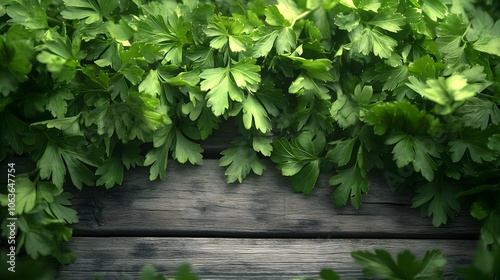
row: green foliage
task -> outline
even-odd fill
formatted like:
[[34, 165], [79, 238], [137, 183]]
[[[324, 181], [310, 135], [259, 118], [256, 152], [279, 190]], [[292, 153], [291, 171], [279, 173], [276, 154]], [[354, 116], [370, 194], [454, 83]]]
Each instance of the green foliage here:
[[[250, 172], [262, 174], [266, 166], [264, 158], [270, 158], [289, 180], [293, 190], [307, 195], [313, 191], [322, 172], [331, 173], [332, 199], [336, 207], [351, 203], [355, 208], [362, 207], [362, 194], [369, 192], [368, 172], [373, 169], [413, 171], [400, 182], [416, 193], [413, 204], [437, 226], [445, 223], [472, 202], [474, 216], [484, 221], [483, 235], [489, 244], [498, 237], [498, 214], [493, 203], [474, 193], [472, 201], [460, 199], [460, 194], [498, 182], [500, 159], [500, 12], [493, 1], [390, 0], [292, 1], [181, 1], [12, 0], [0, 2], [0, 161], [15, 154], [28, 156], [37, 168], [18, 177], [19, 204], [17, 208], [24, 251], [31, 257], [52, 256], [67, 264], [72, 258], [64, 244], [72, 236], [65, 224], [77, 221], [76, 213], [70, 208], [70, 197], [65, 191], [70, 184], [80, 189], [95, 185], [111, 188], [122, 183], [125, 170], [138, 166], [149, 167], [151, 180], [167, 178], [168, 160], [175, 160], [181, 163], [203, 164], [203, 151], [199, 141], [209, 138], [222, 122], [233, 122], [240, 134], [222, 154], [219, 164], [225, 167], [228, 182], [242, 181]], [[404, 254], [402, 264], [415, 261]], [[483, 256], [497, 256], [489, 250]], [[475, 267], [486, 273], [491, 269]]]

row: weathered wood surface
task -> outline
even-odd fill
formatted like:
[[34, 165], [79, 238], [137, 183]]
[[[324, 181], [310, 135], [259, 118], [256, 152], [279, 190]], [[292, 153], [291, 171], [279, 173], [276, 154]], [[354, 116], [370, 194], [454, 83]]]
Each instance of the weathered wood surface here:
[[126, 174], [123, 184], [107, 191], [102, 188], [87, 188], [82, 192], [77, 191], [72, 201], [79, 214], [80, 222], [74, 225], [75, 235], [100, 236], [178, 236], [303, 237], [387, 237], [410, 238], [416, 237], [431, 238], [474, 238], [478, 232], [478, 224], [464, 212], [453, 223], [437, 228], [432, 227], [430, 218], [420, 218], [419, 210], [410, 208], [411, 196], [392, 193], [378, 177], [371, 178], [371, 185], [369, 193], [363, 197], [363, 204], [358, 210], [349, 205], [339, 209], [335, 209], [330, 197], [332, 190], [327, 184], [328, 176], [321, 176], [316, 188], [310, 196], [293, 193], [286, 179], [270, 163], [263, 176], [250, 176], [241, 184], [227, 184], [223, 168], [219, 167], [217, 160], [205, 160], [203, 166], [187, 166], [170, 161], [166, 181], [148, 181], [148, 168], [140, 168]]
[[[83, 191], [73, 190], [74, 197], [72, 201], [81, 221], [74, 225], [74, 237], [69, 246], [78, 259], [74, 264], [60, 268], [61, 279], [93, 279], [93, 275], [100, 275], [102, 279], [135, 279], [143, 265], [152, 264], [161, 271], [173, 276], [179, 264], [185, 261], [190, 262], [202, 279], [292, 279], [300, 277], [317, 277], [321, 268], [332, 267], [343, 277], [359, 279], [362, 272], [353, 264], [350, 251], [383, 248], [396, 253], [408, 248], [421, 257], [425, 251], [435, 248], [443, 250], [448, 262], [445, 270], [448, 277], [454, 268], [471, 262], [480, 224], [472, 219], [465, 208], [456, 220], [439, 228], [432, 227], [430, 218], [419, 218], [419, 210], [410, 208], [412, 194], [394, 194], [389, 190], [383, 174], [371, 174], [369, 194], [364, 195], [362, 205], [358, 210], [349, 205], [335, 210], [330, 197], [332, 190], [328, 185], [329, 174], [321, 175], [316, 188], [309, 197], [293, 193], [286, 178], [267, 160], [267, 169], [262, 176], [251, 175], [241, 184], [227, 184], [223, 166], [219, 167], [217, 158], [221, 150], [229, 146], [228, 141], [235, 134], [232, 126], [226, 125], [209, 140], [202, 142], [207, 158], [202, 166], [181, 165], [170, 159], [166, 181], [149, 181], [149, 168], [139, 168], [126, 172], [123, 184], [106, 191], [103, 187], [85, 187]], [[32, 171], [35, 167], [22, 158], [13, 158], [21, 171]]]
[[361, 279], [361, 272], [355, 265], [349, 253], [354, 250], [371, 250], [378, 248], [384, 248], [391, 252], [394, 256], [409, 246], [418, 257], [423, 257], [425, 251], [435, 248], [441, 249], [448, 263], [445, 267], [445, 279], [452, 279], [451, 275], [455, 267], [469, 263], [475, 245], [475, 241], [461, 240], [413, 240], [401, 239], [389, 240], [367, 239], [245, 239], [223, 238], [178, 238], [122, 237], [107, 238], [93, 237], [76, 237], [69, 245], [77, 256], [75, 264], [60, 268], [61, 279], [76, 280], [91, 279], [95, 275], [100, 275], [102, 279], [137, 279], [138, 273], [144, 265], [151, 264], [158, 270], [170, 276], [174, 275], [177, 268], [182, 262], [189, 262], [201, 279], [285, 279], [289, 280], [300, 277], [319, 277], [319, 271], [323, 268], [334, 268], [343, 279]]

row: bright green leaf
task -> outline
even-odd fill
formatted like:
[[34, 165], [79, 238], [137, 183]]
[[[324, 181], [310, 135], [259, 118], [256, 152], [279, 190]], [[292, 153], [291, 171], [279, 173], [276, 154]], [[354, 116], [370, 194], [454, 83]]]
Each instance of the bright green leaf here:
[[220, 158], [219, 163], [220, 166], [227, 166], [225, 173], [228, 183], [232, 183], [236, 181], [242, 182], [247, 175], [252, 171], [257, 175], [261, 175], [265, 168], [264, 164], [258, 157], [256, 153], [252, 148], [248, 146], [243, 143], [238, 143], [234, 142], [232, 147], [226, 149], [221, 152], [222, 157]]

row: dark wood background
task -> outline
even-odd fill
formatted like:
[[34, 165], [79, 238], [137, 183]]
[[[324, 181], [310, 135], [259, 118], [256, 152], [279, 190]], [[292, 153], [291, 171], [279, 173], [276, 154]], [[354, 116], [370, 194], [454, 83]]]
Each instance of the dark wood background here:
[[333, 189], [328, 186], [328, 174], [322, 175], [310, 196], [293, 193], [287, 181], [270, 161], [266, 161], [267, 168], [262, 176], [251, 175], [241, 184], [227, 184], [223, 166], [219, 167], [217, 157], [220, 151], [228, 145], [231, 133], [227, 129], [203, 144], [207, 157], [202, 166], [181, 165], [170, 159], [166, 181], [149, 181], [149, 168], [137, 168], [126, 173], [123, 184], [106, 191], [103, 187], [85, 187], [83, 191], [74, 190], [73, 204], [78, 211], [80, 222], [74, 225], [74, 237], [68, 245], [77, 257], [76, 263], [60, 268], [58, 277], [69, 280], [90, 279], [97, 275], [104, 279], [138, 279], [138, 274], [144, 265], [151, 264], [158, 270], [172, 277], [181, 263], [188, 262], [202, 279], [291, 279], [303, 277], [318, 277], [321, 268], [333, 268], [345, 279], [361, 279], [361, 271], [354, 263], [350, 255], [352, 250], [388, 249], [393, 255], [409, 248], [420, 258], [429, 249], [441, 249], [448, 261], [445, 270], [445, 278], [451, 280], [454, 268], [471, 262], [479, 229], [478, 223], [469, 217], [468, 209], [464, 209], [459, 217], [447, 225], [434, 228], [430, 219], [420, 217], [419, 210], [410, 208], [411, 194], [396, 194], [391, 192], [381, 174], [370, 174], [370, 192], [363, 197], [363, 205], [357, 211], [349, 205], [339, 209], [334, 208], [330, 197]]

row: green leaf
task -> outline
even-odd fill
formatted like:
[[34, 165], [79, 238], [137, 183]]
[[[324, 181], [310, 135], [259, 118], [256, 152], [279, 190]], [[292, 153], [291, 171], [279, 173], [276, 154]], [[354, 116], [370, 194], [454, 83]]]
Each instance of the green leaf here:
[[147, 43], [159, 47], [161, 51], [165, 54], [165, 61], [170, 62], [175, 65], [181, 65], [184, 57], [184, 45], [185, 45], [191, 42], [190, 29], [191, 31], [192, 26], [189, 22], [185, 22], [183, 18], [176, 15], [174, 11], [163, 11], [163, 13], [161, 8], [154, 13], [140, 18], [137, 28], [142, 32], [135, 32], [134, 37], [137, 41]]
[[349, 138], [347, 139], [343, 139], [331, 142], [330, 144], [334, 147], [328, 151], [327, 156], [330, 160], [337, 164], [338, 167], [345, 166], [351, 160], [354, 147], [357, 140], [356, 138]]
[[332, 194], [332, 198], [336, 207], [340, 207], [346, 205], [348, 200], [350, 200], [353, 207], [358, 209], [361, 205], [362, 201], [362, 192], [367, 193], [369, 186], [368, 180], [366, 178], [366, 172], [363, 170], [356, 164], [346, 169], [338, 170], [336, 175], [332, 176], [329, 181], [329, 185], [334, 186], [338, 186]]
[[175, 147], [172, 155], [174, 159], [181, 163], [186, 163], [188, 160], [192, 164], [202, 164], [202, 154], [203, 150], [199, 144], [193, 142], [184, 136], [184, 135], [181, 131], [177, 130], [176, 133]]
[[293, 82], [289, 87], [288, 91], [293, 94], [297, 94], [302, 96], [306, 96], [309, 101], [315, 97], [320, 99], [324, 99], [326, 100], [330, 99], [329, 90], [325, 87], [324, 83], [318, 81], [309, 75], [302, 72]]
[[470, 158], [473, 162], [481, 163], [486, 162], [490, 162], [496, 159], [498, 155], [498, 151], [496, 152], [488, 147], [488, 143], [483, 140], [488, 138], [485, 133], [472, 131], [467, 131], [461, 135], [461, 138], [452, 140], [449, 142], [451, 157], [454, 162], [460, 162], [464, 156], [467, 150]]
[[77, 216], [77, 212], [74, 209], [67, 207], [72, 205], [70, 201], [72, 194], [64, 192], [54, 197], [54, 201], [48, 205], [47, 211], [51, 213], [55, 218], [59, 219], [71, 224], [79, 221]]
[[457, 15], [451, 14], [446, 17], [438, 26], [436, 29], [436, 34], [437, 38], [435, 41], [437, 46], [439, 50], [444, 56], [445, 60], [453, 65], [465, 61], [464, 53], [466, 45], [462, 43], [464, 43], [463, 36], [467, 29], [467, 25], [464, 24], [461, 18]]
[[106, 26], [109, 33], [110, 33], [111, 37], [120, 42], [126, 41], [133, 37], [133, 36], [135, 32], [134, 31], [125, 20], [121, 19], [117, 22], [119, 23], [107, 22]]
[[121, 185], [123, 180], [124, 172], [124, 167], [119, 153], [114, 153], [111, 157], [107, 158], [102, 165], [97, 168], [95, 174], [100, 176], [96, 183], [99, 187], [103, 185], [108, 189], [112, 187], [116, 184]]
[[426, 84], [422, 83], [416, 78], [412, 76], [408, 78], [410, 83], [405, 84], [410, 88], [424, 97], [429, 99], [442, 106], [440, 106], [435, 109], [439, 114], [450, 114], [457, 107], [462, 104], [456, 102], [461, 102], [473, 97], [482, 89], [478, 84], [469, 84], [466, 78], [463, 75], [455, 74], [447, 78], [440, 77], [437, 79], [427, 79]]
[[176, 280], [199, 280], [199, 277], [194, 274], [191, 270], [190, 264], [184, 263], [180, 265], [176, 275]]
[[320, 160], [315, 160], [317, 161], [312, 161], [308, 163], [296, 174], [290, 177], [290, 181], [292, 186], [292, 189], [296, 192], [301, 192], [307, 195], [311, 193], [315, 185], [320, 173]]
[[152, 96], [155, 97], [159, 95], [163, 92], [162, 86], [159, 79], [160, 78], [158, 74], [157, 70], [150, 70], [150, 71], [146, 77], [139, 85], [139, 92], [143, 92]]
[[17, 216], [25, 213], [29, 213], [34, 207], [37, 199], [36, 192], [36, 184], [30, 180], [26, 174], [22, 175], [18, 175], [15, 180], [16, 200], [15, 208]]
[[242, 88], [252, 91], [257, 90], [260, 79], [260, 75], [257, 73], [260, 71], [260, 67], [255, 64], [255, 60], [246, 58], [240, 61], [231, 67], [207, 69], [200, 74], [200, 78], [203, 80], [200, 85], [201, 90], [208, 91], [206, 96], [207, 100], [207, 106], [212, 108], [213, 113], [217, 116], [224, 114], [229, 107], [229, 98], [234, 101], [242, 102], [244, 98], [244, 93]]
[[222, 156], [219, 161], [219, 166], [227, 166], [225, 173], [228, 183], [232, 183], [237, 180], [241, 183], [248, 174], [252, 171], [257, 175], [261, 175], [265, 168], [264, 164], [258, 157], [255, 151], [250, 147], [243, 142], [235, 141], [231, 147], [224, 150], [221, 153]]
[[234, 101], [242, 102], [244, 93], [238, 88], [230, 76], [230, 70], [227, 68], [215, 68], [213, 69], [206, 69], [200, 74], [200, 78], [204, 80], [200, 85], [201, 90], [208, 91], [206, 96], [207, 100], [207, 106], [211, 108], [214, 115], [219, 116], [223, 115], [229, 107], [229, 98]]
[[47, 179], [51, 178], [53, 183], [59, 188], [62, 188], [66, 172], [66, 168], [63, 161], [61, 157], [61, 152], [59, 147], [55, 144], [49, 141], [42, 156], [37, 163], [37, 167], [38, 167], [40, 171], [40, 175], [42, 179]]
[[275, 43], [276, 52], [279, 54], [290, 53], [296, 47], [297, 35], [293, 29], [289, 27], [281, 29], [278, 33]]
[[444, 4], [439, 0], [424, 0], [424, 2], [422, 6], [422, 11], [433, 21], [444, 18], [447, 13], [448, 10], [446, 5]]
[[488, 148], [496, 152], [497, 155], [500, 155], [500, 134], [496, 134], [488, 138], [488, 145], [487, 143]]
[[483, 220], [489, 216], [491, 210], [491, 206], [486, 202], [482, 200], [476, 200], [478, 201], [474, 201], [471, 205], [471, 216], [478, 220]]
[[380, 0], [361, 0], [360, 2], [359, 0], [358, 8], [359, 8], [366, 11], [378, 12], [378, 10], [381, 6], [382, 4]]
[[264, 10], [264, 14], [266, 18], [265, 20], [268, 25], [279, 27], [285, 27], [290, 26], [290, 22], [287, 20], [285, 18], [280, 12], [277, 6], [275, 5], [270, 5]]
[[423, 135], [427, 134], [436, 128], [439, 122], [436, 118], [412, 104], [406, 101], [401, 102], [396, 102], [392, 103], [388, 102], [384, 103], [380, 103], [372, 107], [365, 115], [363, 119], [365, 123], [374, 126], [374, 131], [376, 135], [383, 135], [389, 132], [405, 132], [411, 135]]
[[335, 272], [331, 269], [322, 269], [320, 273], [321, 279], [326, 280], [340, 280], [340, 278], [337, 274], [336, 272]]
[[[31, 32], [18, 25], [17, 25], [11, 27], [0, 36], [0, 92], [5, 98], [12, 92], [16, 91], [19, 83], [27, 80], [28, 78], [27, 74], [31, 72], [32, 68], [32, 60], [34, 52], [34, 44]], [[4, 111], [1, 108], [0, 111]]]
[[284, 176], [293, 176], [291, 179], [292, 186], [295, 191], [300, 191], [307, 195], [312, 191], [319, 175], [319, 168], [321, 159], [318, 155], [322, 154], [326, 144], [326, 140], [323, 133], [314, 131], [304, 131], [299, 136], [293, 138], [289, 141], [283, 137], [273, 142], [273, 152], [271, 156], [271, 160], [276, 163]]
[[339, 91], [337, 99], [333, 102], [331, 107], [330, 112], [332, 116], [338, 123], [341, 128], [346, 128], [354, 125], [359, 122], [360, 116], [364, 115], [364, 113], [368, 107], [367, 105], [371, 102], [371, 99], [373, 95], [373, 88], [370, 86], [364, 86], [361, 84], [357, 84], [352, 95], [348, 95]]
[[405, 17], [401, 14], [388, 9], [384, 9], [383, 11], [379, 11], [368, 24], [381, 28], [390, 32], [397, 32], [402, 30], [401, 26], [405, 25]]
[[291, 0], [277, 0], [278, 4], [277, 7], [279, 11], [283, 16], [284, 18], [288, 20], [292, 20], [292, 21], [298, 18], [300, 14], [302, 14], [303, 11], [297, 5], [295, 1]]
[[92, 0], [64, 0], [64, 2], [66, 9], [61, 12], [62, 16], [67, 19], [72, 19], [85, 20], [85, 24], [91, 24], [95, 22], [100, 21], [104, 17], [110, 16], [114, 9], [118, 7], [120, 3], [119, 0], [100, 1]]
[[164, 180], [166, 177], [166, 172], [168, 161], [168, 156], [170, 147], [166, 145], [158, 148], [154, 148], [147, 153], [145, 157], [144, 166], [150, 166], [151, 164], [150, 170], [150, 174], [149, 179], [152, 181], [160, 177], [160, 180]]
[[259, 130], [264, 133], [265, 133], [271, 130], [271, 122], [267, 114], [267, 112], [260, 102], [251, 95], [249, 95], [242, 101], [243, 109], [243, 122], [246, 129], [250, 129], [253, 125], [257, 130]]
[[476, 41], [473, 45], [474, 49], [478, 50], [478, 51], [498, 56], [500, 56], [500, 37], [492, 37], [494, 38], [488, 37], [484, 37]]
[[422, 215], [429, 217], [432, 216], [432, 221], [434, 226], [437, 227], [442, 224], [446, 224], [449, 218], [453, 218], [457, 214], [460, 209], [460, 204], [456, 197], [459, 192], [458, 188], [445, 183], [440, 179], [417, 187], [415, 196], [412, 201], [412, 208], [420, 207], [422, 211]]
[[68, 105], [67, 102], [68, 100], [72, 100], [74, 97], [70, 90], [65, 88], [61, 88], [57, 90], [56, 90], [48, 95], [47, 104], [46, 109], [50, 111], [52, 115], [53, 116], [60, 119], [60, 118], [64, 118], [65, 114], [66, 114]]
[[59, 188], [63, 188], [64, 178], [67, 170], [73, 183], [77, 188], [81, 189], [84, 184], [89, 186], [94, 185], [94, 172], [90, 170], [87, 165], [94, 166], [99, 166], [99, 160], [95, 155], [87, 154], [84, 148], [89, 144], [83, 137], [77, 136], [73, 136], [59, 141], [55, 141], [51, 138], [47, 139], [43, 154], [36, 164], [40, 171], [40, 177], [43, 179], [47, 179], [51, 178], [55, 186]]
[[48, 27], [47, 18], [47, 14], [44, 7], [43, 7], [38, 0], [23, 0], [19, 1], [11, 1], [10, 5], [7, 7], [6, 12], [11, 19], [7, 21], [11, 24], [20, 24], [24, 26], [29, 29], [42, 29]]
[[213, 48], [221, 50], [221, 49], [229, 47], [232, 52], [241, 52], [246, 50], [247, 35], [241, 35], [244, 29], [244, 25], [239, 20], [235, 18], [231, 18], [220, 16], [215, 16], [209, 23], [205, 29], [205, 33], [208, 38], [213, 38], [210, 42], [210, 46]]
[[[259, 35], [258, 39], [255, 43], [253, 50], [253, 57], [260, 57], [267, 56], [271, 51], [279, 34], [279, 31], [273, 31], [271, 32], [267, 31], [270, 33], [257, 34]], [[287, 46], [287, 44], [284, 45]], [[281, 49], [284, 50], [286, 49]]]
[[31, 231], [26, 233], [24, 248], [25, 248], [26, 252], [31, 258], [36, 259], [40, 256], [44, 256], [49, 255], [52, 251], [53, 246], [55, 246], [54, 241], [51, 240], [52, 236], [51, 235], [43, 234], [33, 231]]
[[22, 139], [25, 131], [29, 129], [26, 123], [25, 123], [9, 112], [7, 111], [0, 114], [0, 129], [1, 127], [0, 137], [4, 139], [9, 146], [14, 152], [18, 154], [22, 154], [24, 150], [25, 145]]
[[166, 177], [166, 172], [168, 161], [168, 156], [172, 146], [174, 142], [175, 133], [171, 125], [167, 125], [162, 127], [155, 132], [153, 136], [153, 142], [154, 148], [147, 152], [144, 162], [144, 166], [150, 166], [150, 175], [149, 179], [154, 180], [159, 177], [163, 181]]
[[421, 173], [428, 181], [432, 181], [434, 178], [434, 172], [438, 166], [433, 158], [439, 158], [439, 156], [437, 145], [431, 138], [416, 137], [411, 135], [395, 133], [386, 139], [385, 143], [389, 145], [395, 144], [392, 151], [393, 155], [393, 159], [396, 163], [398, 168], [401, 168], [412, 162], [414, 170]]
[[261, 79], [259, 72], [261, 68], [257, 65], [255, 59], [246, 58], [241, 60], [235, 64], [230, 68], [230, 72], [237, 86], [241, 88], [245, 88], [252, 92], [257, 90]]
[[353, 11], [348, 14], [340, 13], [336, 15], [335, 20], [335, 25], [336, 25], [341, 29], [346, 30], [350, 32], [359, 25], [361, 19], [358, 13], [354, 11]]
[[435, 62], [433, 58], [431, 58], [431, 56], [427, 54], [427, 55], [423, 56], [416, 61], [411, 63], [409, 67], [408, 68], [409, 72], [413, 74], [413, 76], [414, 76], [423, 80], [426, 80], [430, 78], [435, 78], [441, 66], [440, 64]]
[[80, 62], [86, 55], [85, 51], [81, 50], [81, 36], [75, 36], [72, 40], [63, 33], [63, 36], [54, 31], [48, 31], [46, 41], [43, 47], [44, 50], [39, 53], [36, 57], [39, 62], [46, 64], [47, 68], [58, 81], [69, 81], [73, 79], [76, 74], [77, 67], [80, 67]]
[[388, 252], [384, 250], [376, 249], [374, 253], [367, 251], [355, 251], [351, 253], [351, 255], [356, 263], [362, 267], [364, 276], [372, 278], [373, 277], [387, 279], [417, 279], [421, 280], [428, 279], [433, 279], [437, 280], [442, 279], [443, 275], [442, 267], [447, 263], [441, 252], [437, 250], [427, 251], [422, 261], [416, 259], [414, 255], [407, 250], [400, 253], [399, 252], [396, 263]]
[[150, 265], [148, 265], [144, 267], [143, 268], [139, 275], [139, 280], [167, 280], [167, 278], [162, 274], [156, 271], [154, 267]]
[[363, 30], [363, 34], [359, 41], [356, 41], [353, 47], [353, 48], [358, 50], [358, 52], [367, 55], [372, 52], [377, 56], [381, 58], [390, 58], [394, 50], [397, 45], [397, 41], [375, 29], [365, 28]]
[[265, 136], [260, 135], [256, 135], [252, 137], [252, 146], [254, 150], [261, 153], [265, 156], [271, 156], [271, 154], [273, 150], [272, 142], [273, 142], [272, 138]]

